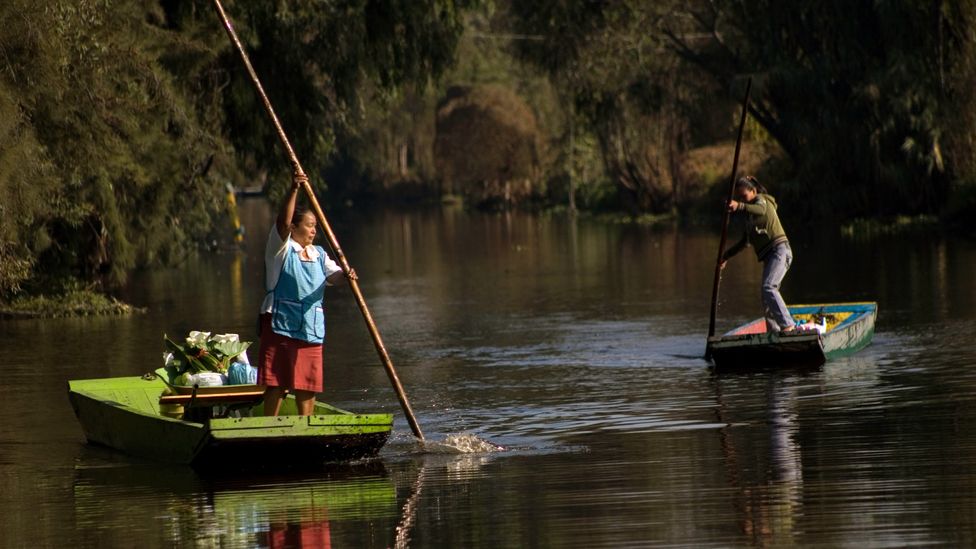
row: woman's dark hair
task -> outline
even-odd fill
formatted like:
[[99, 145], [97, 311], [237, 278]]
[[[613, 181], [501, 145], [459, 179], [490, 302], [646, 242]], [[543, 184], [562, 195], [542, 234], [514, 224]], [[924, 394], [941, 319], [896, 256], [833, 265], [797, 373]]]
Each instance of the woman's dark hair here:
[[290, 221], [291, 225], [296, 226], [300, 224], [304, 216], [313, 213], [308, 207], [302, 206], [296, 206], [292, 217]]
[[742, 187], [761, 193], [768, 193], [767, 189], [761, 184], [758, 181], [753, 175], [748, 175], [739, 178], [736, 183], [735, 187]]

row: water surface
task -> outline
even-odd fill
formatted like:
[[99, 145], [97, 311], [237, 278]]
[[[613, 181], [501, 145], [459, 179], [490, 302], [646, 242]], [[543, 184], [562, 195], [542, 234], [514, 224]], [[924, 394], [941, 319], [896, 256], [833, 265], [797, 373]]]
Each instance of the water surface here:
[[[792, 237], [796, 259], [783, 289], [788, 302], [877, 300], [880, 311], [874, 343], [861, 353], [814, 370], [715, 375], [702, 360], [717, 236], [706, 232], [600, 224], [592, 221], [522, 214], [473, 214], [454, 209], [407, 212], [383, 211], [333, 220], [426, 436], [434, 441], [489, 442], [505, 450], [460, 452], [435, 445], [425, 449], [414, 442], [348, 289], [329, 292], [325, 399], [345, 409], [396, 412], [395, 434], [377, 461], [329, 465], [317, 472], [201, 477], [190, 469], [140, 461], [86, 443], [65, 396], [67, 379], [141, 374], [159, 366], [163, 335], [198, 329], [254, 335], [254, 315], [262, 296], [262, 248], [271, 215], [263, 201], [244, 200], [241, 207], [249, 238], [245, 253], [217, 253], [192, 259], [177, 268], [140, 273], [124, 293], [127, 300], [150, 310], [135, 317], [0, 321], [0, 387], [0, 546], [304, 546], [363, 547], [526, 546], [855, 546], [972, 545], [974, 536], [976, 465], [976, 383], [975, 244], [931, 235], [846, 239], [796, 228]], [[729, 329], [757, 314], [759, 265], [745, 253], [731, 263], [722, 285], [719, 330]]]

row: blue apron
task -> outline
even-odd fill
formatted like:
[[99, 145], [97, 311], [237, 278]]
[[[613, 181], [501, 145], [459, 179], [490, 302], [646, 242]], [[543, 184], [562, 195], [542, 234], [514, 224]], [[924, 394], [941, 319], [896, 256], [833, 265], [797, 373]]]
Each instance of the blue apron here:
[[324, 263], [325, 253], [321, 247], [315, 246], [320, 255], [317, 261], [302, 261], [298, 250], [288, 249], [276, 287], [271, 291], [273, 298], [271, 326], [273, 331], [280, 335], [313, 343], [323, 343], [325, 334], [325, 318], [322, 304], [326, 282]]

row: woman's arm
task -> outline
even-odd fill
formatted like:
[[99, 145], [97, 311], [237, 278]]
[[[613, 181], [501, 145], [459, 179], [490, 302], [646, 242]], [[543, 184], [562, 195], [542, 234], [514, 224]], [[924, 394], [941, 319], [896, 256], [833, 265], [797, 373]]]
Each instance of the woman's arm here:
[[723, 268], [725, 264], [728, 260], [736, 255], [744, 249], [748, 243], [746, 234], [743, 234], [742, 238], [724, 252], [722, 262], [721, 264]]
[[276, 226], [278, 233], [282, 240], [286, 240], [290, 232], [290, 225], [296, 206], [299, 190], [308, 180], [307, 176], [300, 172], [293, 175], [293, 183], [288, 194], [283, 202], [276, 221]]
[[752, 215], [757, 216], [765, 215], [768, 207], [768, 202], [759, 195], [754, 202], [750, 203], [740, 202], [739, 210], [740, 210]]

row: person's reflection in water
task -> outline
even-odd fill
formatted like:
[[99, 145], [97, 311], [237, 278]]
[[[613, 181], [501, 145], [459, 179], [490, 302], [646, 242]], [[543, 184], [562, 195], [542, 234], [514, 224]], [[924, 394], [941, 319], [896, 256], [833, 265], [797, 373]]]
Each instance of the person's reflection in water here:
[[266, 547], [277, 549], [282, 548], [331, 548], [331, 536], [329, 522], [324, 508], [312, 510], [308, 514], [314, 514], [314, 517], [303, 517], [297, 522], [281, 522], [271, 521], [268, 526], [266, 542]]
[[768, 465], [751, 474], [747, 469], [750, 463], [763, 464], [761, 457], [742, 462], [731, 431], [732, 425], [727, 417], [729, 408], [722, 398], [719, 380], [716, 379], [717, 409], [720, 422], [726, 425], [720, 429], [722, 440], [721, 444], [730, 484], [738, 489], [734, 504], [739, 515], [742, 533], [748, 537], [753, 545], [762, 546], [792, 545], [794, 541], [794, 519], [801, 514], [803, 481], [800, 443], [796, 439], [798, 428], [795, 406], [796, 396], [794, 388], [783, 384], [783, 380], [773, 374], [767, 386], [767, 424], [769, 428]]
[[794, 387], [782, 387], [778, 379], [771, 379], [769, 386], [770, 438], [770, 453], [772, 460], [772, 482], [785, 484], [794, 489], [790, 493], [798, 492], [802, 486], [802, 472], [800, 446], [795, 437], [798, 431], [797, 418], [795, 407], [796, 393]]
[[803, 480], [800, 444], [796, 439], [798, 428], [795, 406], [796, 396], [794, 387], [785, 386], [777, 375], [771, 379], [768, 386], [769, 436], [770, 471], [766, 484], [760, 487], [761, 498], [758, 503], [765, 508], [766, 519], [771, 523], [773, 542], [792, 540], [794, 532], [794, 518], [800, 514], [802, 503], [802, 486]]

